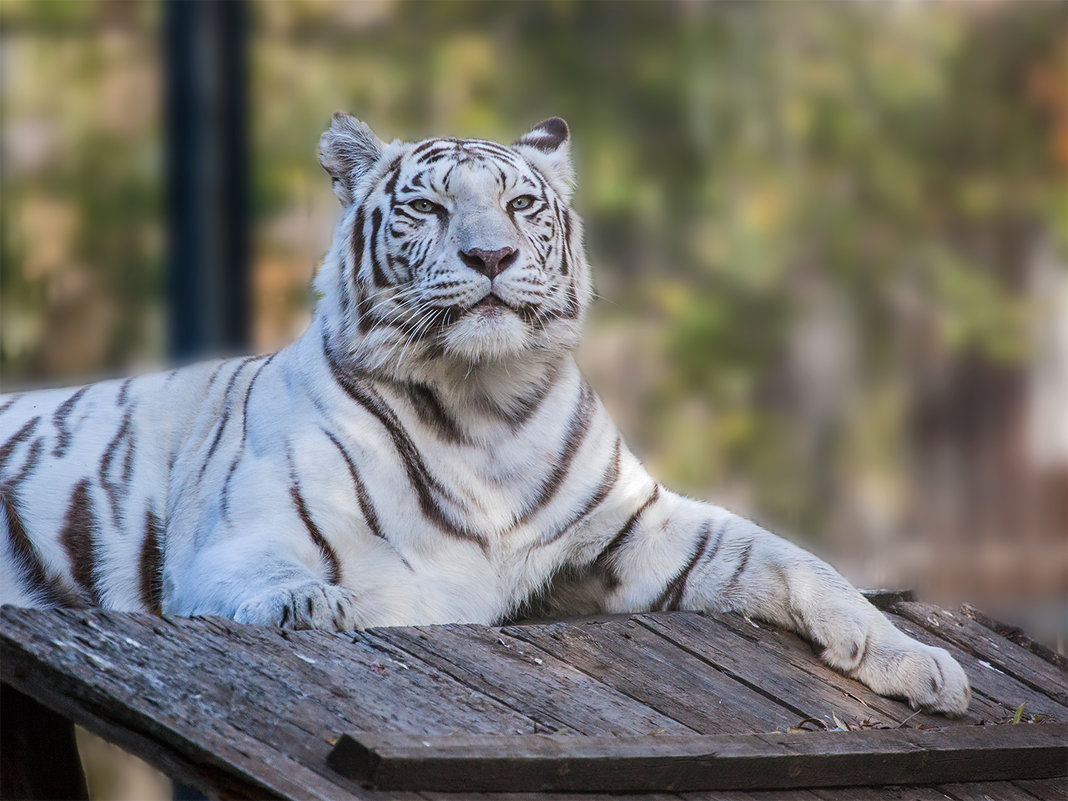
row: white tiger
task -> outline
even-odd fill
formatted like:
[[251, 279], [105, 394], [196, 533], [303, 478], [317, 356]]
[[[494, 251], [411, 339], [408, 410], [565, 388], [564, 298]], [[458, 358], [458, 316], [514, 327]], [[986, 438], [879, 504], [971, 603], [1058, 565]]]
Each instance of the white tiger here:
[[921, 644], [899, 632], [828, 564], [721, 508], [673, 494], [650, 477], [629, 449], [571, 358], [592, 293], [579, 220], [568, 204], [572, 179], [566, 123], [556, 118], [541, 122], [511, 147], [481, 140], [436, 139], [383, 144], [364, 123], [339, 113], [320, 142], [321, 160], [345, 209], [315, 285], [321, 296], [311, 326], [297, 342], [272, 355], [208, 363], [157, 375], [0, 397], [0, 600], [26, 606], [89, 605], [181, 615], [217, 614], [248, 623], [343, 629], [385, 625], [501, 621], [524, 607], [569, 614], [673, 609], [735, 611], [794, 630], [818, 645], [824, 662], [878, 691], [947, 713], [963, 713], [971, 695], [965, 673], [946, 651]]

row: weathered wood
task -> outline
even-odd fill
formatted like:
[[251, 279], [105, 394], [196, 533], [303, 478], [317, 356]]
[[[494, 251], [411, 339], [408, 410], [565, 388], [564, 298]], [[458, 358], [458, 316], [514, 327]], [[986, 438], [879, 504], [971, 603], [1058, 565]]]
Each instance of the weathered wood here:
[[537, 728], [522, 728], [523, 732], [568, 730], [584, 734], [650, 734], [655, 732], [686, 733], [693, 730], [645, 705], [611, 688], [548, 653], [497, 630], [479, 626], [447, 626], [370, 629], [364, 635], [404, 650], [413, 658], [431, 664], [473, 689], [488, 694], [536, 721]]
[[951, 798], [955, 801], [990, 801], [994, 799], [998, 801], [1035, 801], [1034, 795], [1008, 781], [998, 782], [972, 782], [943, 784], [938, 788], [945, 797]]
[[1028, 792], [1041, 801], [1068, 801], [1068, 779], [1064, 778], [1041, 780], [1026, 780], [1014, 781], [1013, 784]]
[[[878, 695], [860, 683], [845, 677], [820, 661], [813, 646], [797, 635], [763, 622], [758, 623], [733, 613], [711, 616], [688, 613], [680, 615], [645, 615], [638, 618], [647, 623], [659, 620], [675, 620], [700, 634], [703, 630], [700, 622], [704, 619], [713, 620], [743, 638], [756, 643], [766, 658], [752, 668], [757, 676], [765, 663], [778, 662], [786, 669], [799, 672], [799, 680], [808, 681], [808, 677], [836, 688], [871, 709], [871, 719], [881, 722], [908, 722], [909, 726], [943, 727], [948, 722], [945, 716], [913, 710], [905, 703]], [[956, 725], [968, 725], [1005, 716], [1005, 707], [983, 697], [974, 699], [967, 714], [953, 720]]]
[[493, 699], [463, 685], [445, 673], [424, 664], [395, 649], [384, 647], [363, 634], [310, 631], [293, 632], [266, 626], [247, 626], [222, 618], [174, 621], [186, 628], [185, 636], [241, 649], [244, 670], [254, 671], [250, 691], [271, 697], [271, 713], [284, 712], [294, 720], [327, 721], [335, 732], [353, 725], [358, 731], [383, 729], [444, 734], [455, 731], [494, 733], [531, 726], [534, 722]]
[[916, 602], [902, 602], [894, 605], [893, 611], [935, 633], [995, 667], [1020, 682], [1051, 697], [1063, 706], [1068, 706], [1068, 694], [1065, 690], [1068, 676], [1063, 669], [1003, 637], [965, 615], [944, 610], [934, 605]]
[[[564, 623], [508, 628], [504, 631], [551, 654], [611, 687], [654, 708], [700, 733], [749, 733], [789, 726], [808, 714], [775, 699], [773, 695], [739, 681], [651, 632], [634, 620], [616, 619], [605, 622], [588, 622], [578, 625]], [[748, 656], [760, 658], [754, 648]]]
[[329, 765], [347, 777], [379, 789], [500, 791], [641, 792], [733, 789], [760, 789], [997, 780], [1008, 778], [1049, 778], [1068, 774], [1068, 724], [1022, 726], [959, 727], [951, 732], [900, 729], [839, 733], [618, 738], [533, 735], [514, 737], [459, 736], [449, 737], [344, 735], [330, 754]]
[[1019, 627], [996, 620], [970, 604], [965, 603], [959, 608], [960, 613], [993, 631], [1001, 637], [1007, 639], [1057, 667], [1063, 672], [1068, 672], [1068, 657], [1034, 640]]
[[[140, 654], [143, 649], [130, 643], [116, 653], [106, 628], [97, 625], [90, 634], [85, 624], [107, 613], [66, 610], [14, 610], [6, 606], [0, 612], [0, 678], [65, 717], [122, 746], [201, 791], [226, 797], [249, 798], [295, 797], [324, 798], [343, 796], [336, 784], [327, 784], [282, 753], [265, 756], [258, 740], [235, 727], [194, 692], [164, 693], [160, 689], [180, 677], [184, 686], [196, 686], [204, 666], [190, 650], [173, 661], [154, 654]], [[120, 655], [134, 664], [121, 670], [114, 660]], [[56, 619], [73, 623], [61, 632], [55, 630]], [[150, 669], [154, 663], [163, 675]]]
[[862, 589], [860, 591], [863, 596], [878, 609], [885, 611], [894, 604], [903, 601], [915, 601], [915, 592], [910, 589]]
[[877, 788], [861, 787], [839, 788], [814, 788], [812, 792], [816, 798], [823, 801], [947, 801], [945, 794], [938, 790], [929, 787], [909, 786], [886, 786]]
[[[886, 723], [911, 714], [904, 705], [879, 697], [819, 664], [809, 646], [790, 634], [731, 615], [711, 617], [679, 613], [608, 617], [503, 631], [476, 625], [377, 630], [369, 633], [292, 632], [242, 625], [226, 619], [160, 618], [92, 610], [5, 610], [0, 615], [0, 675], [41, 703], [131, 751], [176, 778], [214, 797], [355, 798], [418, 801], [476, 801], [472, 793], [371, 791], [336, 773], [325, 762], [340, 733], [396, 732], [432, 736], [566, 730], [591, 735], [732, 731], [733, 727], [767, 730], [796, 719], [764, 720], [780, 704], [790, 716], [826, 699], [847, 699], [829, 710], [810, 710], [825, 719], [831, 710], [844, 720], [850, 699], [855, 720], [871, 705], [871, 717]], [[975, 717], [1005, 721], [1019, 703], [1027, 701], [1027, 711], [1067, 717], [1056, 702], [917, 623], [896, 616], [895, 621], [925, 641], [949, 648], [976, 677]], [[912, 786], [906, 791], [882, 788], [693, 791], [684, 801], [844, 801], [939, 798], [942, 790]], [[1012, 781], [1012, 787], [1040, 798], [1065, 798], [1062, 780]], [[516, 794], [506, 801], [597, 801], [596, 796]], [[908, 720], [955, 733], [963, 721], [920, 715]], [[643, 795], [640, 801], [680, 801], [677, 793]], [[969, 792], [1008, 786], [967, 782]], [[1008, 643], [986, 627], [991, 643]]]
[[[955, 801], [955, 799], [948, 799], [944, 792], [933, 787], [911, 785], [897, 786], [831, 788], [812, 788], [808, 790], [790, 790], [750, 791], [744, 794], [746, 801]], [[704, 794], [684, 794], [685, 801], [707, 801], [711, 797]], [[975, 783], [975, 786], [988, 786], [983, 783]], [[991, 798], [987, 801], [1000, 801], [1000, 799]]]
[[65, 718], [7, 684], [0, 686], [0, 799], [89, 799], [86, 781], [78, 753], [72, 724]]
[[808, 645], [794, 635], [775, 630], [764, 623], [758, 628], [736, 616], [708, 616], [691, 613], [669, 615], [640, 615], [634, 619], [681, 649], [698, 656], [736, 680], [777, 698], [795, 708], [801, 713], [784, 725], [794, 725], [806, 716], [818, 718], [835, 728], [834, 714], [844, 723], [859, 724], [867, 720], [885, 725], [897, 724], [909, 719], [911, 725], [944, 726], [945, 718], [929, 714], [916, 715], [907, 705], [878, 695], [860, 683], [845, 677], [819, 662]]

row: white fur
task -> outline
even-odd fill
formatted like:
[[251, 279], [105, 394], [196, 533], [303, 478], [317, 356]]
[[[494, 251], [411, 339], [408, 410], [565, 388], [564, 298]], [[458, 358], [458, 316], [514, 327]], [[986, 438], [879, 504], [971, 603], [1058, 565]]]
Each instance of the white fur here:
[[[629, 451], [571, 359], [591, 293], [580, 222], [567, 207], [571, 170], [560, 122], [537, 129], [507, 153], [480, 141], [383, 144], [363, 125], [341, 116], [323, 139], [323, 160], [346, 207], [316, 285], [322, 296], [313, 323], [299, 340], [271, 357], [210, 363], [164, 374], [92, 385], [75, 399], [73, 388], [0, 397], [0, 578], [0, 601], [32, 605], [54, 605], [59, 587], [68, 599], [129, 611], [154, 603], [150, 579], [159, 578], [163, 613], [220, 614], [251, 623], [337, 628], [379, 625], [501, 621], [523, 608], [565, 613], [673, 608], [740, 612], [795, 630], [821, 646], [825, 662], [878, 690], [933, 709], [959, 713], [969, 704], [968, 679], [948, 654], [905, 637], [827, 564], [729, 512], [661, 489]], [[457, 252], [517, 248], [516, 262], [492, 279], [463, 264]], [[509, 213], [509, 202], [533, 187], [546, 206], [529, 217]], [[399, 192], [416, 180], [416, 191], [443, 211], [421, 216]], [[158, 522], [159, 561], [145, 544], [154, 520]], [[473, 309], [492, 290], [502, 304]], [[427, 152], [444, 155], [428, 165], [415, 162]], [[87, 563], [71, 563], [89, 542]]]

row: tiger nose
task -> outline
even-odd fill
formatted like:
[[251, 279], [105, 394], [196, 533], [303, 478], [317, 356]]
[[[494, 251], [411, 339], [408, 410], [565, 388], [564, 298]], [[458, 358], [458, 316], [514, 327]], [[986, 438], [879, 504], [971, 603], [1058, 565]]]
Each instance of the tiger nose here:
[[517, 248], [508, 247], [497, 250], [488, 251], [477, 248], [459, 251], [459, 256], [465, 265], [492, 279], [514, 263], [518, 252]]

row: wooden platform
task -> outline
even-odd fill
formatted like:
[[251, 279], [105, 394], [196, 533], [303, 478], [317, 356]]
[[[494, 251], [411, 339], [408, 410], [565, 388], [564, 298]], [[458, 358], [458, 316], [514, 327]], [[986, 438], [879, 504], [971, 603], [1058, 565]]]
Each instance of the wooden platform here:
[[[715, 618], [689, 613], [650, 614], [493, 628], [467, 625], [378, 629], [358, 633], [296, 632], [240, 625], [225, 619], [180, 619], [91, 611], [0, 610], [0, 679], [11, 687], [149, 761], [177, 779], [216, 797], [309, 799], [566, 799], [600, 801], [609, 795], [517, 794], [477, 796], [456, 786], [456, 793], [369, 790], [332, 769], [327, 758], [341, 736], [456, 735], [556, 735], [633, 738], [768, 733], [792, 728], [864, 730], [897, 727], [941, 732], [947, 741], [976, 731], [977, 724], [1008, 726], [1023, 703], [1022, 724], [1061, 741], [1068, 716], [1065, 659], [968, 609], [951, 613], [919, 602], [897, 601], [888, 610], [896, 624], [920, 640], [948, 648], [965, 667], [975, 694], [968, 716], [956, 720], [912, 711], [822, 667], [806, 644], [794, 636], [729, 615]], [[642, 801], [782, 799], [788, 801], [895, 799], [1009, 800], [1068, 799], [1068, 782], [1062, 778], [885, 787], [645, 794]]]

